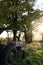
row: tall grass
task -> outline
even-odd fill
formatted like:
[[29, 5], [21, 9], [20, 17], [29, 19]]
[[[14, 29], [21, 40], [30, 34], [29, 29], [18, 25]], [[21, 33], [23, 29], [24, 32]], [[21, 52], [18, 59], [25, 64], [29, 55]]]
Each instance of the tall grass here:
[[31, 49], [28, 49], [26, 52], [26, 56], [24, 60], [22, 57], [21, 57], [17, 59], [17, 60], [12, 63], [12, 65], [43, 65], [43, 50], [42, 49], [38, 50], [35, 50], [35, 51]]

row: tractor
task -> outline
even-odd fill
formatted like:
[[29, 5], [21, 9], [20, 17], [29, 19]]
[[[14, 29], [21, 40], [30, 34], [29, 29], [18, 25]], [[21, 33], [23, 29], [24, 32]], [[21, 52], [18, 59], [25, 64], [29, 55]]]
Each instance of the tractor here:
[[12, 30], [14, 34], [13, 41], [11, 42], [12, 41], [9, 42], [8, 40], [7, 44], [2, 44], [0, 41], [0, 65], [11, 65], [11, 63], [15, 61], [18, 57], [18, 52], [21, 51], [22, 53], [21, 48], [23, 44], [23, 42], [20, 42], [18, 37], [18, 41], [16, 41], [16, 34], [17, 30], [12, 28], [6, 27], [2, 27], [4, 28], [0, 28], [0, 34], [4, 31], [5, 31], [9, 32], [7, 31]]

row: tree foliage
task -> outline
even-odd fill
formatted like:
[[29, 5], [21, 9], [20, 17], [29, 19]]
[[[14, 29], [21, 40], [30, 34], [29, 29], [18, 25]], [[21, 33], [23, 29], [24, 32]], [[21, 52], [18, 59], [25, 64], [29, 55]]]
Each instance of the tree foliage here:
[[[24, 29], [25, 28], [25, 26], [29, 26], [31, 23], [32, 20], [34, 20], [37, 16], [39, 12], [39, 11], [36, 11], [34, 12], [34, 9], [32, 8], [34, 0], [31, 0], [31, 1], [30, 0], [7, 0], [5, 1], [5, 0], [0, 1], [0, 20], [1, 22], [0, 22], [0, 26], [3, 26], [3, 24], [6, 24], [6, 25], [9, 24], [11, 26], [15, 28], [19, 29], [19, 28], [22, 29], [22, 28]], [[37, 12], [38, 12], [38, 13]], [[2, 23], [2, 24], [1, 24]], [[25, 26], [24, 25], [25, 25]]]

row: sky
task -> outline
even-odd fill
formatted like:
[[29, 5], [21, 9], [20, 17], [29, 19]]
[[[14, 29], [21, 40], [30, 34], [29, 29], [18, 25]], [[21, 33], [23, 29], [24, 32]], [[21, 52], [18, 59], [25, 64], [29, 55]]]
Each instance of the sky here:
[[38, 9], [37, 8], [41, 10], [43, 10], [43, 0], [36, 0], [35, 3], [34, 9]]

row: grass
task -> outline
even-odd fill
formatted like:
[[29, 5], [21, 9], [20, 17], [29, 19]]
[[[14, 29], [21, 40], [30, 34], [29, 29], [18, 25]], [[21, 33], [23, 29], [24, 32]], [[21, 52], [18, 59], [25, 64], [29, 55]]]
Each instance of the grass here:
[[39, 41], [38, 43], [37, 41], [35, 45], [35, 41], [33, 44], [29, 44], [24, 46], [23, 49], [24, 50], [26, 51], [26, 55], [24, 59], [21, 57], [20, 57], [15, 61], [11, 64], [13, 65], [43, 65], [43, 48], [41, 48], [41, 44], [40, 46]]
[[16, 61], [11, 64], [13, 65], [43, 65], [43, 50], [39, 49], [41, 50], [34, 50], [36, 51], [28, 49], [27, 52], [25, 59], [21, 58], [21, 57], [16, 60]]

